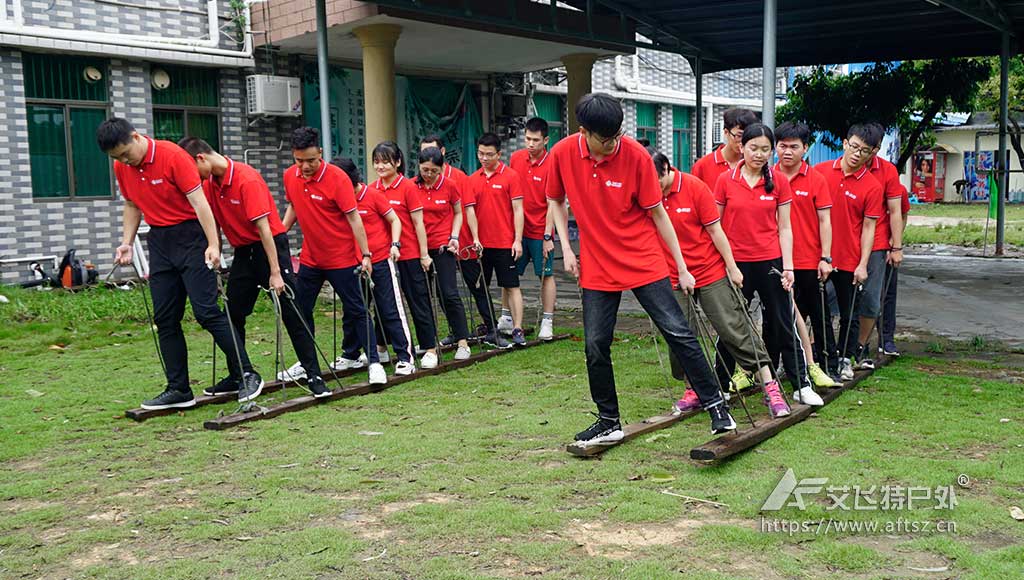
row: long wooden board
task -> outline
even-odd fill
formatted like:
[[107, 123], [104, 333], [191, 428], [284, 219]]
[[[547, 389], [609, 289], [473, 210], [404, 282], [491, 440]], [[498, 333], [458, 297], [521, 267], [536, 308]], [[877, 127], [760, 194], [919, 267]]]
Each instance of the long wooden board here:
[[[718, 437], [690, 450], [690, 459], [712, 462], [721, 460], [751, 448], [792, 426], [799, 423], [837, 399], [840, 395], [849, 390], [873, 373], [873, 370], [862, 370], [855, 373], [854, 379], [846, 382], [840, 387], [829, 389], [820, 394], [824, 402], [825, 406], [813, 407], [797, 404], [793, 406], [792, 413], [785, 417], [759, 422], [757, 427], [739, 430]], [[878, 368], [889, 364], [890, 358], [882, 356], [875, 359]]]
[[251, 411], [227, 415], [204, 422], [204, 428], [214, 430], [224, 430], [247, 422], [272, 418], [283, 414], [302, 410], [323, 403], [376, 392], [425, 377], [441, 374], [470, 366], [497, 356], [568, 338], [570, 335], [565, 334], [556, 336], [550, 341], [535, 340], [527, 342], [525, 346], [511, 349], [495, 349], [475, 354], [464, 360], [444, 362], [433, 369], [421, 369], [410, 375], [389, 377], [388, 382], [382, 385], [371, 385], [365, 382], [333, 390], [329, 396], [318, 398], [308, 395], [298, 397], [269, 407], [256, 409]]

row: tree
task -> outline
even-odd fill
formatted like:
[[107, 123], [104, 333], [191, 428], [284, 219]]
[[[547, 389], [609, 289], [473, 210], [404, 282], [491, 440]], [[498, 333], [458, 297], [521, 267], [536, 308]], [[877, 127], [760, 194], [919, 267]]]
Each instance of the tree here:
[[896, 164], [901, 170], [911, 155], [931, 138], [931, 129], [935, 118], [940, 112], [970, 110], [981, 84], [990, 76], [990, 64], [982, 59], [960, 58], [934, 61], [909, 61], [901, 63], [877, 63], [858, 73], [844, 75], [818, 68], [809, 75], [798, 77], [785, 105], [779, 109], [779, 119], [806, 123], [812, 130], [824, 132], [823, 141], [833, 147], [838, 147], [851, 125], [864, 122], [877, 122], [888, 128], [899, 128], [903, 146]]
[[[1024, 143], [1022, 143], [1022, 129], [1014, 113], [1020, 113], [1024, 111], [1020, 104], [1024, 98], [1024, 55], [1014, 55], [1009, 61], [1008, 90], [1008, 106], [1010, 113], [1007, 133], [1012, 147], [1017, 157], [1020, 169], [1024, 171]], [[1000, 105], [999, 95], [1000, 87], [1000, 60], [996, 58], [985, 59], [990, 71], [988, 78], [981, 83], [975, 101], [974, 110], [998, 112]], [[1008, 196], [1009, 192], [1003, 194]]]

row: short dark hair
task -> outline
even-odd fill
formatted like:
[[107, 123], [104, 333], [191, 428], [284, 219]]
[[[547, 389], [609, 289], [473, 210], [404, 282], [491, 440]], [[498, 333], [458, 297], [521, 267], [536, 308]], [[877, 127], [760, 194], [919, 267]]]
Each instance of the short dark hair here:
[[320, 147], [320, 134], [319, 130], [313, 127], [306, 126], [295, 129], [291, 134], [290, 141], [292, 150], [303, 150], [312, 147]]
[[651, 156], [659, 177], [664, 177], [671, 167], [671, 164], [666, 155], [653, 147], [647, 147], [646, 149], [649, 155]]
[[126, 144], [130, 142], [133, 134], [136, 130], [127, 120], [120, 118], [114, 117], [105, 120], [99, 125], [96, 131], [96, 136], [97, 142], [101, 150], [105, 152], [111, 150], [120, 145]]
[[431, 162], [440, 167], [443, 167], [444, 163], [444, 156], [439, 148], [431, 146], [421, 149], [418, 155], [418, 159], [419, 163]]
[[788, 139], [799, 139], [805, 145], [810, 144], [811, 132], [809, 128], [806, 124], [797, 122], [784, 122], [775, 129], [775, 136], [777, 141], [782, 141]]
[[442, 138], [439, 134], [433, 133], [427, 135], [420, 139], [419, 144], [421, 148], [423, 145], [432, 143], [436, 145], [437, 148], [442, 148], [445, 146]]
[[880, 146], [883, 136], [883, 132], [880, 125], [876, 123], [864, 123], [851, 126], [847, 134], [847, 140], [855, 136], [865, 143], [873, 148]]
[[635, 140], [639, 143], [639, 144], [645, 148], [647, 148], [651, 147], [651, 143], [649, 139], [645, 138], [639, 138]]
[[354, 186], [363, 181], [359, 170], [354, 161], [348, 157], [338, 156], [331, 160], [330, 164], [337, 166], [345, 172]]
[[548, 137], [549, 133], [549, 125], [547, 121], [538, 117], [528, 119], [525, 125], [525, 131], [538, 132], [544, 137]]
[[758, 117], [753, 111], [743, 108], [730, 108], [723, 112], [723, 123], [724, 129], [729, 130], [738, 127], [744, 129], [750, 125], [758, 122]]
[[476, 146], [489, 146], [493, 147], [500, 152], [501, 148], [501, 140], [499, 136], [492, 132], [485, 132], [477, 139]]
[[403, 174], [405, 170], [405, 162], [403, 153], [398, 144], [393, 141], [388, 140], [378, 143], [373, 149], [371, 158], [373, 162], [389, 162], [395, 165], [397, 174]]
[[195, 158], [200, 154], [208, 154], [214, 151], [210, 145], [202, 139], [194, 136], [190, 136], [182, 139], [178, 142], [178, 146], [185, 150], [190, 155]]
[[621, 128], [623, 119], [623, 110], [620, 102], [609, 94], [603, 93], [589, 93], [581, 97], [575, 108], [576, 119], [580, 126], [604, 138], [612, 137], [618, 134]]

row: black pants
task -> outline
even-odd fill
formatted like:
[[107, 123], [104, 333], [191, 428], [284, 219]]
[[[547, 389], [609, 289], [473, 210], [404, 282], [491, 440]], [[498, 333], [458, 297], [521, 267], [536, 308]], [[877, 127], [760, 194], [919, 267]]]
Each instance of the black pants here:
[[[681, 364], [691, 385], [697, 394], [704, 408], [715, 406], [723, 401], [718, 385], [698, 342], [686, 321], [682, 311], [672, 294], [671, 284], [667, 278], [631, 290], [634, 295], [654, 322], [665, 339], [672, 354]], [[583, 289], [582, 298], [585, 340], [586, 363], [591, 394], [601, 417], [615, 419], [620, 416], [611, 357], [611, 346], [622, 292]]]
[[457, 280], [457, 257], [448, 251], [430, 250], [429, 254], [433, 261], [433, 272], [435, 297], [441, 304], [448, 322], [450, 333], [456, 340], [462, 340], [468, 338], [468, 331], [464, 306], [459, 295]]
[[[749, 306], [755, 292], [759, 295], [762, 311], [762, 336], [772, 362], [778, 360], [781, 354], [783, 366], [792, 386], [797, 389], [809, 386], [806, 364], [793, 317], [792, 304], [788, 293], [782, 288], [779, 276], [770, 272], [772, 268], [782, 271], [782, 259], [778, 259], [754, 262], [738, 262], [737, 265], [744, 277], [742, 292]], [[723, 344], [720, 351], [727, 367], [732, 368], [735, 364]]]
[[[226, 290], [229, 315], [240, 340], [244, 341], [246, 320], [253, 310], [262, 288], [269, 288], [270, 267], [263, 245], [259, 242], [233, 249], [234, 255]], [[305, 325], [296, 303], [285, 292], [279, 296], [282, 320], [298, 359], [310, 377], [321, 375], [315, 344]], [[286, 286], [296, 291], [298, 285], [292, 266], [287, 234], [278, 234], [274, 239], [281, 274]]]
[[825, 294], [818, 282], [817, 270], [795, 270], [794, 294], [797, 305], [801, 315], [809, 317], [814, 338], [813, 345], [813, 354], [815, 362], [831, 371], [836, 370], [835, 361], [829, 358], [829, 353], [835, 352], [835, 338], [830, 316], [826, 317], [823, 307], [827, 307]]
[[419, 258], [398, 261], [397, 265], [401, 290], [412, 316], [419, 349], [433, 349], [436, 345], [436, 327], [428, 287], [427, 275], [423, 270]]
[[376, 346], [376, 338], [364, 301], [362, 285], [355, 266], [330, 270], [314, 268], [302, 265], [298, 274], [298, 287], [296, 299], [305, 318], [308, 322], [311, 330], [315, 327], [313, 314], [317, 298], [325, 281], [329, 282], [342, 301], [343, 311], [343, 326], [354, 328], [360, 346], [367, 352], [370, 364], [379, 362]]
[[[411, 337], [399, 288], [396, 267], [389, 258], [373, 264], [372, 279], [374, 283], [372, 291], [376, 338], [377, 346], [384, 346], [389, 340], [400, 362], [412, 362], [413, 353], [411, 345]], [[347, 322], [343, 324], [343, 355], [345, 359], [354, 360], [358, 359], [360, 348], [357, 329]], [[367, 357], [372, 356], [367, 351]]]
[[896, 324], [896, 315], [898, 280], [898, 268], [893, 268], [891, 264], [886, 264], [886, 278], [888, 281], [888, 286], [883, 288], [883, 296], [881, 329], [883, 345], [895, 343], [894, 337]]
[[242, 372], [249, 372], [253, 370], [242, 340], [232, 334], [228, 318], [217, 304], [217, 285], [216, 274], [206, 266], [205, 259], [207, 240], [198, 220], [190, 220], [176, 225], [163, 227], [151, 226], [147, 241], [150, 255], [150, 287], [161, 353], [165, 363], [168, 388], [180, 391], [191, 391], [188, 372], [188, 350], [181, 324], [187, 297], [197, 322], [213, 336], [214, 340], [226, 357], [231, 375], [240, 377]]
[[[856, 287], [853, 283], [853, 272], [840, 270], [835, 270], [830, 277], [834, 287], [839, 309], [840, 327], [837, 339], [838, 356], [844, 358], [852, 358], [857, 348], [859, 323], [856, 317], [859, 294]], [[854, 315], [851, 321], [851, 310]]]
[[478, 259], [459, 260], [459, 265], [464, 281], [472, 296], [484, 326], [490, 331], [495, 329], [493, 306], [482, 278], [482, 266]]

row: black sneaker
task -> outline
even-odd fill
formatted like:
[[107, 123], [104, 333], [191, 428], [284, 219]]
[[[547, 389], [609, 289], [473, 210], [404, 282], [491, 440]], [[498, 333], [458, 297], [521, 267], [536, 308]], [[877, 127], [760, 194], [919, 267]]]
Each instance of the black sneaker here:
[[857, 351], [855, 358], [857, 362], [855, 370], [871, 370], [875, 369], [875, 363], [873, 359], [870, 355], [870, 347], [867, 345], [859, 345]]
[[483, 339], [484, 343], [500, 349], [507, 349], [512, 347], [512, 344], [493, 331], [486, 333]]
[[206, 388], [203, 392], [204, 395], [209, 396], [236, 394], [239, 389], [239, 379], [229, 376], [218, 382], [215, 386]]
[[189, 408], [195, 406], [195, 399], [191, 390], [187, 391], [183, 391], [167, 389], [155, 398], [145, 401], [141, 404], [141, 408], [148, 410], [159, 410], [173, 408]]
[[729, 411], [728, 407], [724, 402], [707, 409], [711, 420], [711, 429], [713, 434], [721, 434], [726, 432], [735, 430], [737, 426]]
[[581, 447], [596, 446], [610, 446], [620, 443], [624, 438], [624, 436], [619, 419], [611, 419], [598, 416], [597, 420], [589, 427], [585, 430], [575, 435], [574, 439]]
[[449, 335], [439, 341], [442, 347], [447, 347], [457, 343], [458, 342], [453, 335]]
[[307, 383], [307, 387], [315, 398], [320, 398], [329, 396], [332, 392], [326, 385], [322, 377], [318, 376], [314, 376], [309, 379]]
[[524, 331], [520, 328], [515, 328], [512, 332], [512, 342], [514, 346], [526, 346], [526, 341]]
[[243, 376], [238, 393], [238, 402], [248, 402], [258, 397], [262, 391], [265, 383], [257, 372], [245, 372]]

